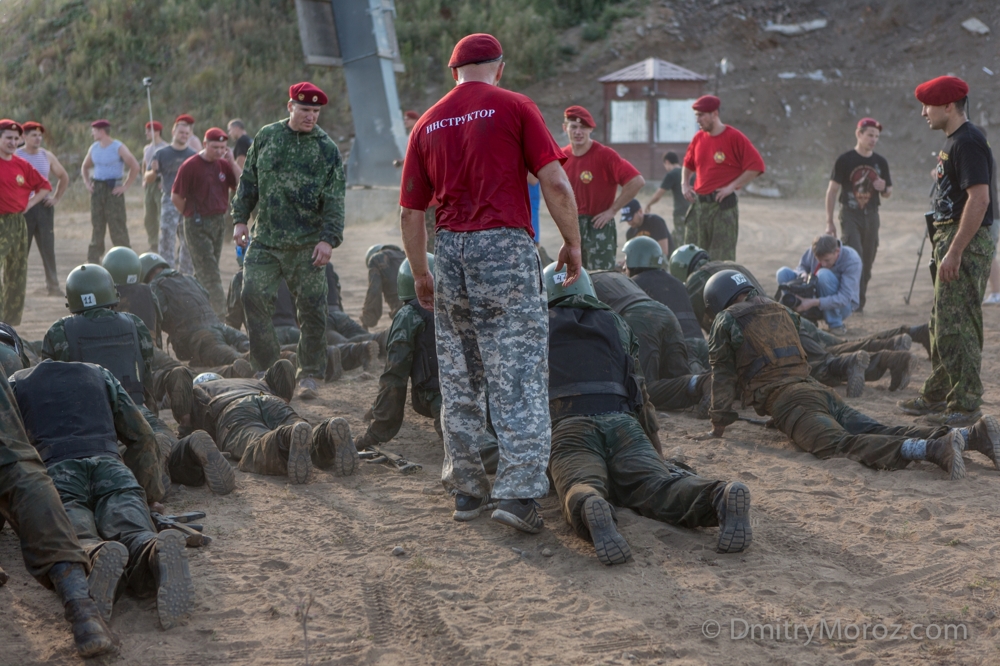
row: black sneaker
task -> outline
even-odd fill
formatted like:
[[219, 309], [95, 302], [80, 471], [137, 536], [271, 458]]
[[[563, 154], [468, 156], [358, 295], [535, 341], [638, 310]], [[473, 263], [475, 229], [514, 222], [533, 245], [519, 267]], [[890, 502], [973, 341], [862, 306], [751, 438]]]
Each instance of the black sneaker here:
[[632, 558], [630, 546], [621, 534], [617, 531], [614, 510], [606, 500], [596, 495], [592, 495], [585, 500], [581, 509], [582, 518], [589, 530], [599, 560], [606, 565], [624, 564]]
[[717, 553], [738, 553], [746, 549], [752, 543], [752, 527], [750, 521], [750, 493], [748, 488], [745, 484], [738, 482], [731, 482], [725, 487], [717, 510], [720, 528], [717, 546]]
[[499, 501], [498, 507], [492, 514], [493, 520], [515, 528], [526, 533], [535, 534], [541, 532], [544, 526], [543, 520], [536, 510], [537, 502], [533, 499], [504, 499]]
[[483, 513], [484, 511], [495, 507], [495, 503], [491, 503], [489, 498], [479, 498], [461, 494], [455, 495], [455, 509], [453, 513], [453, 520], [461, 522], [465, 522], [473, 520]]
[[116, 590], [129, 557], [128, 550], [123, 544], [113, 541], [103, 543], [94, 555], [91, 571], [87, 579], [90, 595], [105, 622], [110, 622], [112, 613]]

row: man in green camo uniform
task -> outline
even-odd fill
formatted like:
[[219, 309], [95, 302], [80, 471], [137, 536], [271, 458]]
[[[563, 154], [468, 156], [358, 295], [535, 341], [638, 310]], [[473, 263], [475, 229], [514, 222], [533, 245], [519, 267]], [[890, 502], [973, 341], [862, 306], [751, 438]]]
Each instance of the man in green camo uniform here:
[[361, 322], [365, 329], [369, 330], [377, 325], [382, 315], [382, 298], [390, 311], [390, 316], [394, 317], [402, 303], [396, 292], [396, 281], [400, 266], [406, 257], [405, 253], [398, 246], [385, 244], [371, 246], [366, 253], [366, 265], [368, 269], [368, 285], [361, 318]]
[[[324, 271], [332, 250], [343, 241], [345, 182], [343, 163], [337, 144], [316, 124], [320, 109], [328, 101], [325, 93], [305, 81], [290, 87], [289, 119], [268, 125], [260, 129], [249, 151], [233, 205], [234, 240], [246, 249], [242, 297], [250, 340], [251, 360], [257, 370], [266, 369], [279, 359], [280, 347], [271, 322], [279, 280], [284, 278], [295, 300], [301, 335], [297, 347], [298, 379], [303, 398], [316, 397], [317, 381], [324, 377], [327, 364], [325, 337], [327, 310], [327, 282]], [[254, 208], [258, 212], [251, 244], [247, 223]]]
[[[342, 418], [332, 418], [312, 427], [288, 404], [294, 391], [295, 369], [288, 360], [281, 359], [268, 369], [263, 380], [249, 379], [224, 379], [209, 372], [195, 378], [191, 418], [192, 426], [206, 430], [245, 472], [268, 475], [287, 475], [292, 484], [306, 484], [313, 466], [323, 469], [332, 467], [336, 476], [352, 475], [359, 459], [347, 421]], [[188, 466], [180, 455], [172, 455], [170, 460], [171, 474], [175, 466]]]
[[964, 478], [966, 474], [962, 452], [967, 449], [980, 451], [998, 465], [1000, 454], [1000, 422], [991, 416], [981, 418], [973, 427], [953, 429], [941, 426], [886, 426], [848, 406], [835, 392], [814, 380], [798, 335], [797, 315], [779, 304], [760, 295], [746, 276], [732, 269], [714, 274], [705, 287], [706, 308], [716, 315], [708, 343], [712, 371], [712, 436], [720, 438], [739, 415], [731, 408], [738, 395], [761, 416], [771, 416], [774, 427], [788, 436], [796, 446], [822, 459], [845, 457], [877, 469], [903, 469], [912, 460], [927, 460], [944, 469], [952, 480]]
[[926, 416], [929, 421], [952, 426], [968, 425], [979, 417], [983, 390], [980, 374], [983, 340], [982, 302], [995, 250], [989, 227], [998, 223], [994, 198], [996, 184], [995, 163], [990, 146], [982, 132], [969, 121], [967, 115], [968, 85], [956, 77], [945, 76], [926, 82], [915, 90], [916, 97], [923, 105], [922, 113], [931, 129], [941, 129], [947, 138], [938, 158], [929, 224], [936, 273], [930, 327], [932, 372], [923, 385], [920, 397], [898, 403], [905, 413]]
[[716, 550], [725, 553], [740, 552], [750, 545], [752, 534], [749, 516], [750, 490], [743, 484], [701, 478], [687, 468], [663, 460], [653, 447], [655, 415], [642, 407], [647, 401], [639, 368], [639, 341], [625, 321], [597, 299], [586, 273], [572, 286], [564, 287], [564, 273], [557, 274], [554, 262], [545, 269], [545, 280], [549, 304], [549, 402], [552, 425], [552, 451], [548, 467], [566, 520], [580, 537], [593, 541], [599, 560], [606, 565], [622, 564], [632, 557], [629, 545], [616, 529], [616, 514], [609, 501], [647, 517], [688, 528], [721, 525]]

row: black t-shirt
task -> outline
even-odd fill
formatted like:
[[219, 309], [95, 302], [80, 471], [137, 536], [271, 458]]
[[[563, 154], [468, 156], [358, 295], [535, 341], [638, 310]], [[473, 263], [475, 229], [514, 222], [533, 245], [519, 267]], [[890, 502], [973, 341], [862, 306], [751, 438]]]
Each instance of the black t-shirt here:
[[252, 143], [252, 140], [248, 134], [244, 134], [239, 138], [236, 141], [233, 151], [234, 158], [236, 158], [247, 155], [249, 149]]
[[953, 220], [957, 222], [961, 220], [968, 197], [968, 187], [984, 184], [988, 186], [990, 203], [985, 213], [981, 226], [991, 226], [994, 215], [993, 186], [993, 172], [994, 162], [991, 149], [983, 133], [970, 122], [966, 122], [946, 139], [945, 146], [939, 153], [936, 174], [937, 179], [932, 194], [932, 204], [935, 221]]
[[180, 150], [175, 149], [171, 144], [157, 150], [154, 155], [154, 159], [158, 164], [158, 170], [162, 179], [162, 192], [170, 194], [177, 173], [182, 163], [197, 153], [190, 146]]
[[682, 168], [677, 166], [665, 175], [659, 187], [664, 190], [672, 192], [673, 200], [673, 210], [675, 215], [685, 213], [689, 204], [684, 198], [682, 188]]
[[667, 240], [671, 253], [674, 248], [671, 235], [663, 218], [654, 214], [645, 214], [643, 221], [638, 227], [632, 227], [630, 226], [626, 234], [626, 239], [629, 240], [639, 236], [645, 236], [650, 237], [657, 241]]
[[892, 185], [888, 164], [885, 158], [875, 153], [866, 158], [853, 149], [839, 156], [835, 163], [830, 179], [841, 186], [840, 202], [847, 209], [860, 211], [870, 207], [874, 208], [880, 206], [880, 196], [878, 191], [874, 189], [873, 184], [876, 179], [884, 179], [887, 187]]

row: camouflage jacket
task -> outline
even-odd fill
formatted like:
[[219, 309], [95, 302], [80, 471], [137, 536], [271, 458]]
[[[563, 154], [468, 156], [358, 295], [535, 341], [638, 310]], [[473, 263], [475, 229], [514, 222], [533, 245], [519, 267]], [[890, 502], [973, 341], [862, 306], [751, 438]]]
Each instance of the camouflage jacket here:
[[296, 132], [290, 128], [287, 119], [263, 127], [256, 136], [247, 155], [243, 173], [233, 203], [233, 222], [246, 224], [255, 208], [257, 212], [252, 241], [266, 248], [287, 249], [311, 247], [322, 240], [336, 248], [342, 243], [345, 217], [345, 172], [339, 148], [322, 129], [316, 127], [309, 133]]
[[394, 317], [402, 304], [398, 297], [397, 290], [397, 278], [399, 269], [406, 257], [404, 252], [396, 246], [387, 246], [373, 255], [369, 263], [369, 281], [361, 318], [362, 325], [367, 329], [374, 327], [382, 316], [382, 302], [383, 296], [390, 311], [390, 316]]
[[[75, 316], [82, 316], [91, 320], [117, 316], [116, 312], [107, 308], [95, 308], [79, 314], [61, 318], [51, 325], [45, 335], [40, 353], [41, 359], [49, 359], [66, 362], [70, 362], [69, 345], [65, 331], [65, 320]], [[130, 313], [123, 313], [130, 317], [136, 326], [139, 340], [140, 352], [145, 364], [145, 375], [148, 380], [152, 375], [152, 370], [154, 350], [154, 344], [149, 330], [139, 317]]]

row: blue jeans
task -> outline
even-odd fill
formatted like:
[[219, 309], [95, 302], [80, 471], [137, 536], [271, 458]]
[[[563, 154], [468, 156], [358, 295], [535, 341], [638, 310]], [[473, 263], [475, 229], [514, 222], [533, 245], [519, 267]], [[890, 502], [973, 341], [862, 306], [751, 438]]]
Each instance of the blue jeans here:
[[[839, 279], [835, 273], [828, 269], [822, 268], [816, 273], [820, 297], [828, 296], [836, 294], [839, 288]], [[853, 310], [850, 305], [823, 310], [825, 320], [830, 328], [837, 328], [843, 326], [843, 320], [850, 316]], [[782, 267], [777, 271], [776, 280], [779, 285], [789, 282], [797, 278], [796, 271], [788, 267]]]

